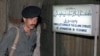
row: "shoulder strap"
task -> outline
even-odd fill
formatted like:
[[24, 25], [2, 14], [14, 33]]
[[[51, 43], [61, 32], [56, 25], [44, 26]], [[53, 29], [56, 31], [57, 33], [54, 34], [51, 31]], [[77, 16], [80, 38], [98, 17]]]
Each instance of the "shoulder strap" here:
[[15, 27], [17, 30], [16, 36], [12, 46], [11, 49], [10, 53], [9, 51], [9, 56], [13, 56], [13, 54], [16, 48], [17, 42], [18, 44], [19, 36], [19, 28], [17, 27]]

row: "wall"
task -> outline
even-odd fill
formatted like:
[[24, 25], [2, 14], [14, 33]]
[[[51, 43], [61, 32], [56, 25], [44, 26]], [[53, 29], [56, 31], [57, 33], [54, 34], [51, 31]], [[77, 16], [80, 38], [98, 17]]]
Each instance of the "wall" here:
[[52, 14], [51, 16], [52, 12], [52, 3], [53, 5], [55, 0], [51, 0], [47, 1], [49, 0], [44, 0], [42, 8], [42, 16], [41, 14], [42, 18], [42, 25], [41, 38], [41, 56], [53, 56], [53, 36], [52, 32], [53, 34], [52, 29], [52, 24], [51, 26], [52, 20]]
[[[41, 7], [42, 3], [43, 0], [9, 0], [9, 7], [8, 14], [10, 15], [8, 15], [10, 23], [14, 23], [15, 22], [16, 23], [21, 23], [19, 21], [21, 20], [22, 16], [21, 17], [21, 12], [24, 7], [32, 5], [35, 6]], [[13, 22], [12, 22], [12, 21], [13, 21]]]
[[10, 0], [9, 5], [9, 17], [12, 17], [20, 19], [21, 17], [21, 12], [24, 7], [31, 5], [37, 6], [41, 7], [42, 3], [42, 0]]
[[7, 18], [6, 19], [7, 13], [6, 15], [7, 11], [6, 8], [7, 10], [6, 1], [7, 0], [0, 0], [0, 41], [5, 31], [6, 27], [6, 20]]

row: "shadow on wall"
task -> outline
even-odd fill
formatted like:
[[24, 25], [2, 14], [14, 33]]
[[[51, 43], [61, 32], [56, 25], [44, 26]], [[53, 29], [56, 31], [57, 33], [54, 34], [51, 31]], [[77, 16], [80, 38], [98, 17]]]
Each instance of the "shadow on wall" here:
[[15, 25], [17, 25], [21, 23], [21, 17], [20, 19], [16, 17], [17, 18], [13, 17], [9, 17], [9, 23], [11, 23]]

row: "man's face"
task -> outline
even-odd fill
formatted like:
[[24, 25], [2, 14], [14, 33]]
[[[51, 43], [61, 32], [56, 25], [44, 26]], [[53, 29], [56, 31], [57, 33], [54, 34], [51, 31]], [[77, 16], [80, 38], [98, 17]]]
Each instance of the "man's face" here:
[[32, 29], [36, 26], [38, 19], [38, 17], [33, 17], [35, 18], [23, 18], [24, 22], [24, 24], [25, 24], [27, 28]]

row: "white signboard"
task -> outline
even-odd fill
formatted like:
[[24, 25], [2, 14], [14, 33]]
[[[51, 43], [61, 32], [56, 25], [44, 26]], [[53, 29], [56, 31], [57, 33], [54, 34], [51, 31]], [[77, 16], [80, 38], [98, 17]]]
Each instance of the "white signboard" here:
[[93, 10], [93, 5], [66, 5], [68, 6], [65, 5], [61, 6], [63, 5], [57, 6], [58, 5], [54, 6], [53, 7], [53, 31], [57, 32], [72, 33], [76, 34], [89, 35], [95, 35], [93, 34], [94, 26], [97, 24], [93, 23], [93, 19], [95, 19], [94, 22], [97, 21], [95, 20], [100, 21], [98, 20], [99, 19], [93, 18], [95, 13], [97, 15], [96, 11], [97, 12], [98, 11]]

